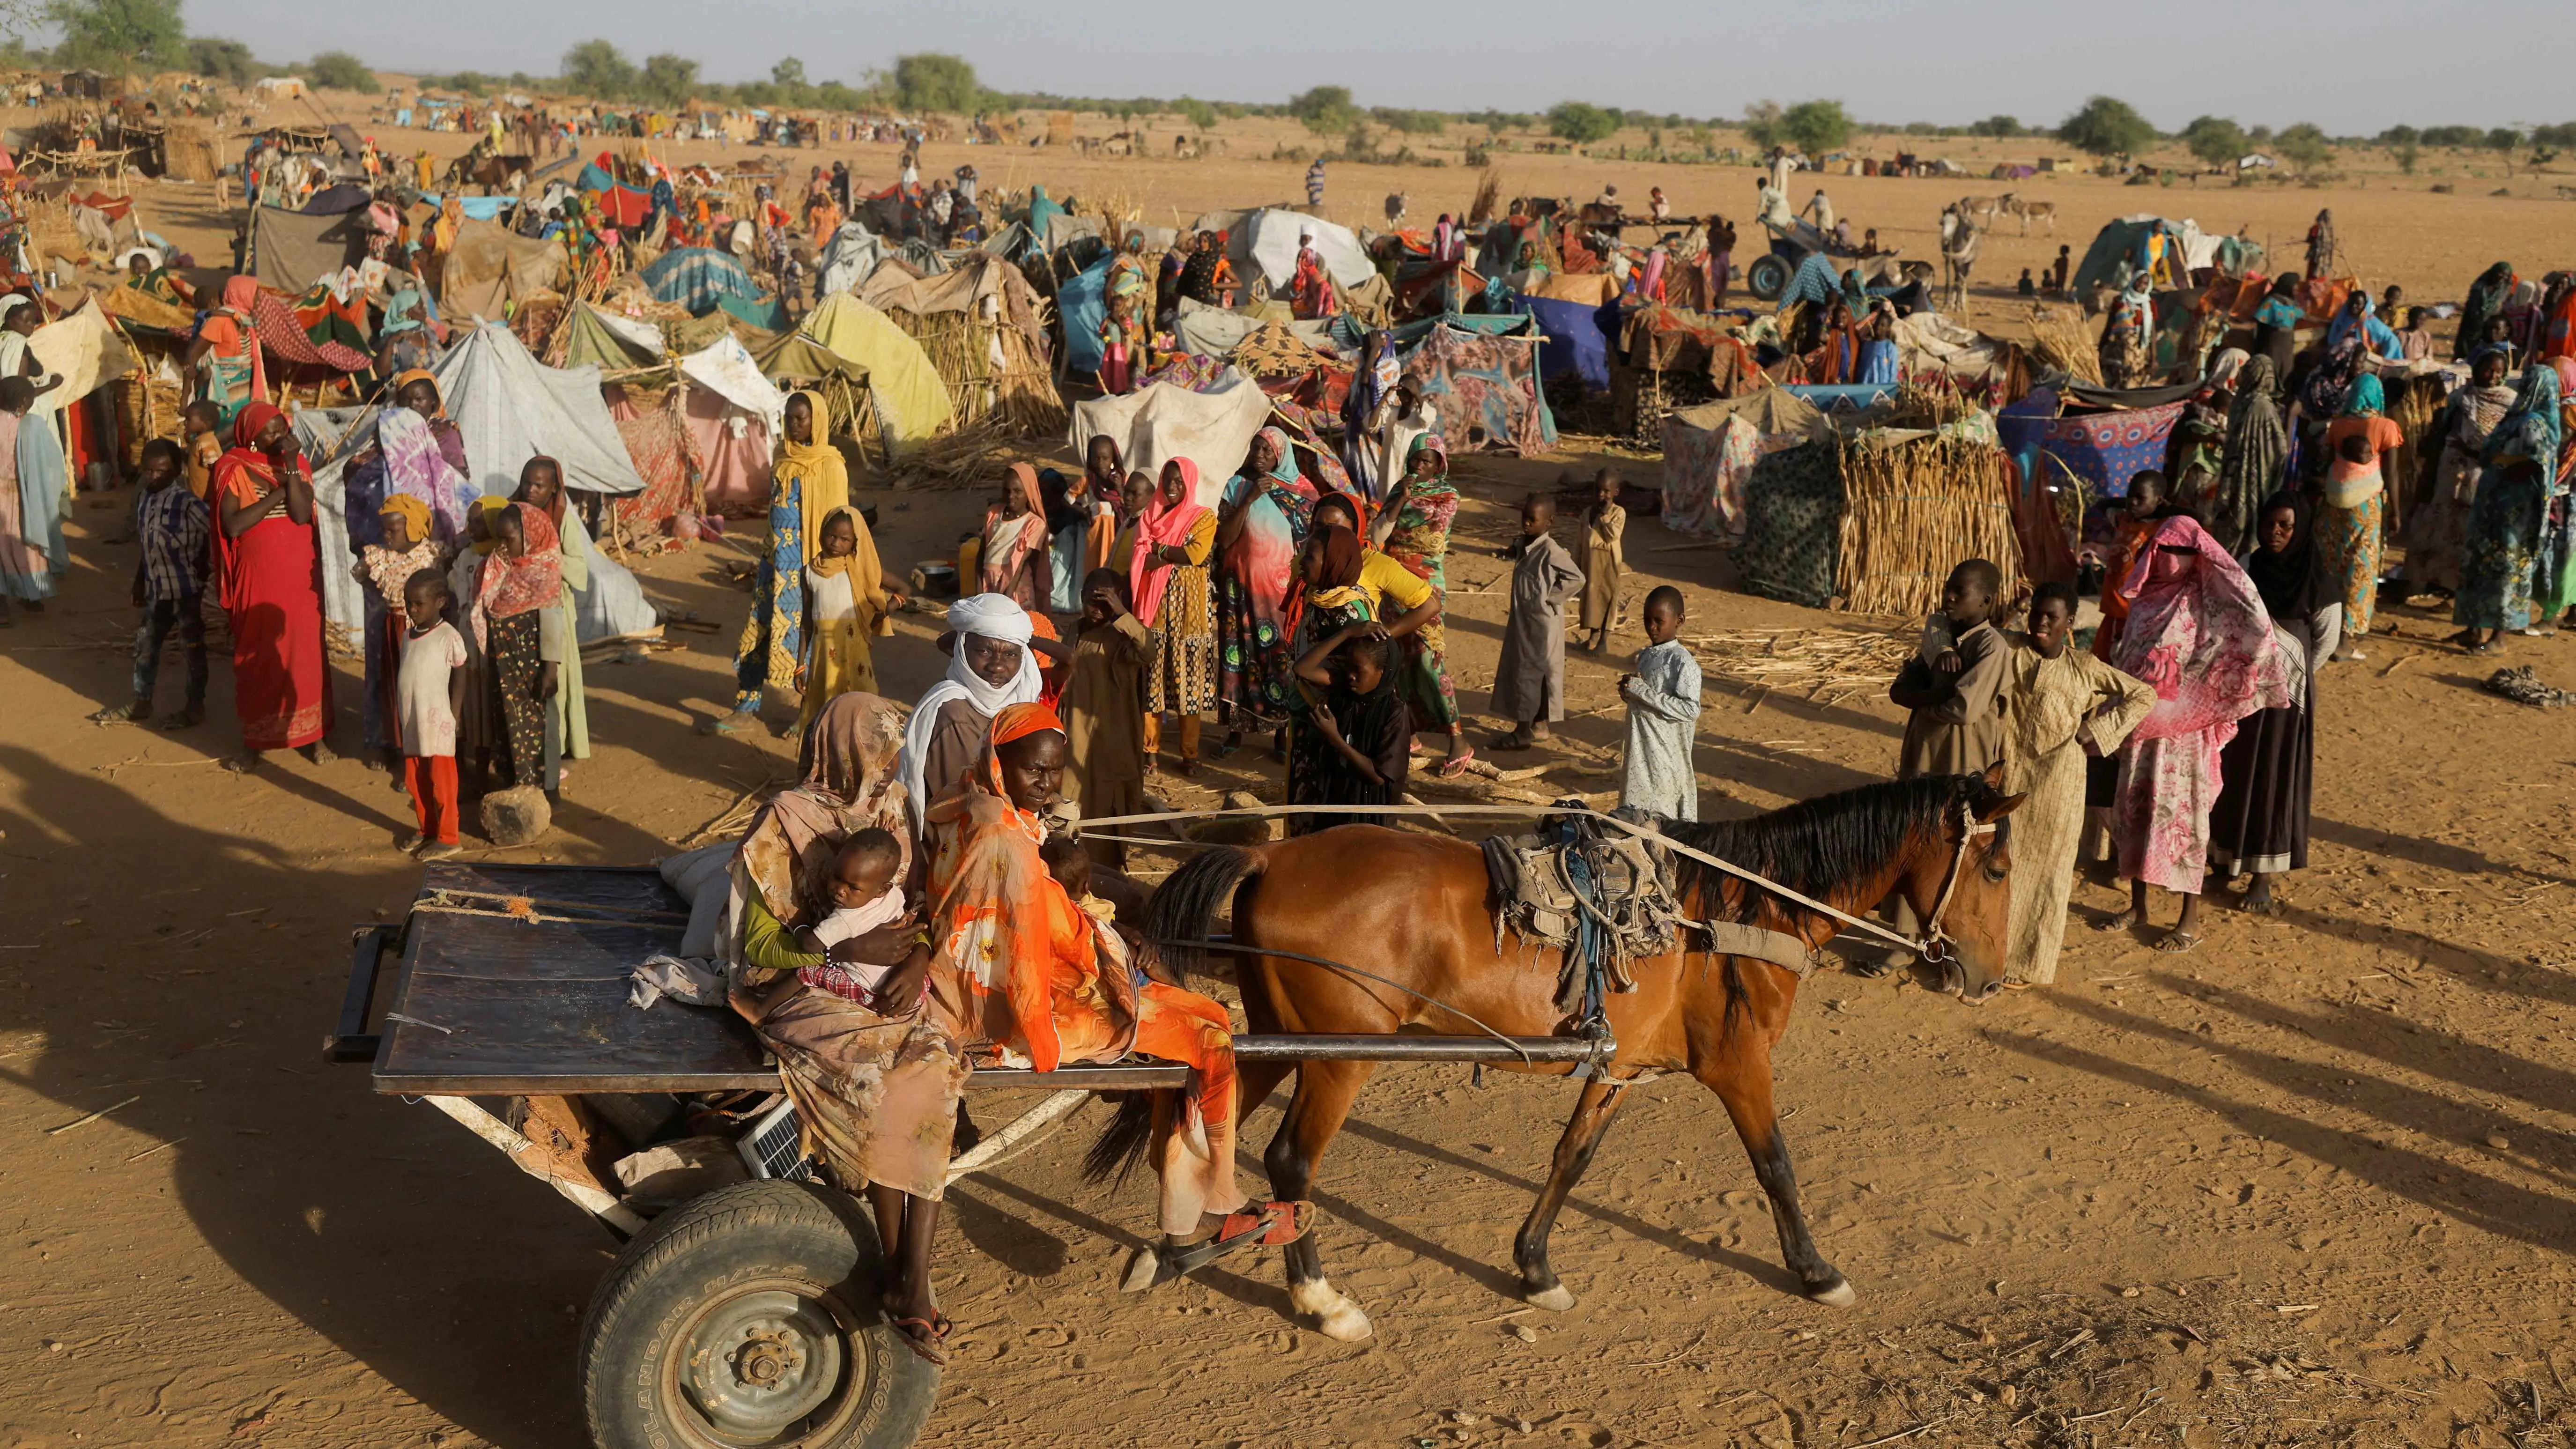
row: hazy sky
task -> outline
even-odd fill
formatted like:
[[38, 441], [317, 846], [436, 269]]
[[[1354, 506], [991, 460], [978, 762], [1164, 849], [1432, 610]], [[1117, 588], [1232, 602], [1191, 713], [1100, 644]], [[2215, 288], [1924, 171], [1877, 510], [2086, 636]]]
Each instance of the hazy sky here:
[[1347, 84], [1363, 104], [1454, 110], [1538, 110], [1565, 98], [1689, 116], [1736, 116], [1749, 100], [1838, 97], [1862, 120], [1963, 122], [1998, 113], [2051, 126], [2095, 92], [2126, 98], [2168, 131], [2205, 112], [2276, 126], [2311, 120], [2334, 134], [2371, 134], [2391, 124], [2534, 124], [2576, 119], [2576, 93], [2564, 80], [2576, 9], [2526, 0], [2431, 6], [2382, 0], [2252, 5], [2239, 0], [2166, 0], [2144, 8], [2009, 0], [1714, 0], [1632, 0], [1601, 6], [1486, 0], [1476, 6], [1327, 0], [1256, 9], [1163, 1], [942, 0], [885, 8], [793, 0], [441, 0], [411, 6], [320, 5], [308, 0], [187, 0], [191, 32], [238, 37], [271, 62], [343, 48], [384, 69], [552, 73], [569, 44], [605, 35], [634, 58], [665, 49], [698, 58], [710, 80], [762, 77], [782, 55], [801, 57], [810, 78], [851, 80], [907, 51], [946, 50], [968, 57], [988, 84], [1010, 91], [1279, 101], [1312, 84]]

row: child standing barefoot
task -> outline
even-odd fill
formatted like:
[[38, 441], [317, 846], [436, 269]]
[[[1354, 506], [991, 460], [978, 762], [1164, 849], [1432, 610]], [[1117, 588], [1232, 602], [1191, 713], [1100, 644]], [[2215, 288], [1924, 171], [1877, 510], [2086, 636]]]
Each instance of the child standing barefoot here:
[[1564, 718], [1565, 606], [1583, 587], [1586, 575], [1570, 553], [1548, 531], [1555, 518], [1555, 501], [1544, 494], [1526, 498], [1521, 509], [1522, 537], [1501, 554], [1517, 561], [1512, 577], [1509, 610], [1494, 687], [1492, 711], [1516, 722], [1515, 729], [1496, 744], [1499, 749], [1525, 749], [1552, 736], [1551, 723]]
[[400, 649], [394, 692], [394, 716], [404, 756], [405, 784], [415, 803], [419, 827], [401, 845], [424, 860], [447, 859], [460, 853], [456, 751], [458, 719], [464, 704], [466, 649], [462, 636], [446, 617], [451, 603], [445, 575], [434, 569], [422, 569], [405, 581], [403, 616], [407, 621]]
[[1587, 513], [1581, 560], [1585, 577], [1578, 624], [1589, 634], [1585, 649], [1597, 655], [1605, 650], [1608, 632], [1623, 613], [1625, 509], [1617, 501], [1621, 480], [1613, 470], [1602, 469], [1595, 475], [1595, 501]]
[[1674, 820], [1696, 821], [1696, 781], [1690, 758], [1701, 705], [1702, 673], [1693, 655], [1674, 639], [1685, 617], [1685, 599], [1679, 590], [1668, 585], [1649, 592], [1642, 616], [1650, 646], [1637, 654], [1634, 672], [1622, 677], [1618, 691], [1629, 706], [1620, 806], [1636, 806]]

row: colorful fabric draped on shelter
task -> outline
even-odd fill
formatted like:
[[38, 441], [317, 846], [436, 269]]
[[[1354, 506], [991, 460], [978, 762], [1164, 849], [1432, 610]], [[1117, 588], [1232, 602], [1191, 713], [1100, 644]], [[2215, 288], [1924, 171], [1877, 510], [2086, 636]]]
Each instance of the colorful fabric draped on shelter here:
[[1616, 300], [1598, 304], [1559, 300], [1525, 293], [1516, 297], [1514, 305], [1536, 318], [1545, 335], [1540, 361], [1544, 378], [1573, 374], [1594, 390], [1607, 390], [1610, 385], [1610, 349], [1622, 323]]
[[866, 369], [871, 402], [890, 452], [899, 453], [927, 442], [950, 427], [955, 410], [946, 386], [922, 347], [882, 312], [847, 294], [827, 296], [801, 323], [798, 331], [829, 351]]
[[288, 364], [323, 366], [342, 373], [362, 372], [372, 367], [372, 359], [367, 354], [335, 340], [318, 342], [308, 336], [299, 317], [284, 298], [264, 289], [258, 293], [252, 311], [255, 330], [263, 348], [271, 357]]
[[1540, 390], [1539, 338], [1533, 335], [1492, 335], [1443, 324], [1436, 326], [1405, 362], [1404, 377], [1433, 408], [1439, 420], [1439, 430], [1455, 453], [1510, 450], [1531, 457], [1555, 446], [1556, 422]]
[[625, 547], [660, 532], [662, 522], [690, 502], [689, 478], [693, 465], [688, 429], [666, 393], [662, 404], [647, 410], [639, 408], [629, 390], [611, 383], [603, 389], [618, 434], [645, 485], [643, 492], [616, 499], [611, 506], [612, 536]]
[[1740, 399], [1707, 404], [1667, 415], [1663, 425], [1664, 450], [1662, 523], [1673, 531], [1700, 537], [1730, 536], [1744, 532], [1747, 521], [1747, 488], [1753, 468], [1763, 457], [1808, 441], [1832, 438], [1831, 425], [1816, 408], [1784, 390], [1773, 387]]
[[2018, 455], [2033, 451], [2083, 480], [2088, 498], [2125, 498], [2130, 480], [2138, 471], [2162, 467], [2168, 437], [2187, 404], [2179, 401], [2141, 410], [2048, 418], [2002, 414], [1997, 419], [1997, 430], [2006, 450]]
[[1817, 608], [1826, 607], [1834, 596], [1844, 498], [1837, 445], [1829, 440], [1802, 444], [1762, 458], [1752, 469], [1746, 481], [1747, 530], [1734, 558], [1745, 589], [1767, 597]]

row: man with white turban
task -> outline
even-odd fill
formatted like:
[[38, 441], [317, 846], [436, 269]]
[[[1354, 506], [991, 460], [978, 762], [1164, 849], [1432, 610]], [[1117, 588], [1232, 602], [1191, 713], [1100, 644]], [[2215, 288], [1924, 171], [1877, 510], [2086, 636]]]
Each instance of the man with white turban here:
[[1030, 646], [1035, 631], [1029, 613], [1007, 595], [986, 593], [960, 598], [947, 608], [948, 637], [941, 644], [954, 645], [946, 675], [923, 694], [908, 722], [898, 768], [916, 815], [949, 789], [985, 754], [992, 717], [1007, 705], [1037, 701], [1042, 689], [1041, 669]]

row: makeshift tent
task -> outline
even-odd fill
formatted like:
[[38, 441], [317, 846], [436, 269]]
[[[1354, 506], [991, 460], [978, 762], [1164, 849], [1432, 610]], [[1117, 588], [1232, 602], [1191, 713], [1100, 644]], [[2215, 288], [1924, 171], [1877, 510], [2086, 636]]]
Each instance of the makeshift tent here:
[[323, 276], [339, 271], [366, 256], [362, 212], [309, 216], [275, 207], [261, 206], [254, 209], [251, 244], [251, 272], [263, 285], [291, 295], [301, 295]]
[[1379, 274], [1354, 233], [1334, 223], [1298, 212], [1274, 208], [1252, 213], [1229, 239], [1228, 254], [1245, 284], [1264, 278], [1272, 292], [1285, 292], [1293, 276], [1302, 232], [1311, 229], [1316, 235], [1316, 247], [1328, 275], [1342, 287], [1357, 287]]
[[1832, 438], [1832, 427], [1821, 412], [1783, 389], [1769, 388], [1742, 398], [1718, 401], [1672, 412], [1663, 419], [1662, 524], [1676, 533], [1708, 538], [1743, 534], [1747, 524], [1747, 483], [1754, 467], [1767, 455], [1802, 443]]
[[[542, 366], [504, 325], [487, 322], [458, 329], [459, 341], [432, 368], [445, 409], [462, 433], [471, 484], [482, 494], [504, 496], [515, 490], [527, 459], [541, 454], [558, 460], [567, 489], [616, 496], [638, 495], [645, 487], [602, 396], [597, 368], [552, 369]], [[356, 629], [362, 620], [356, 586], [333, 560], [349, 558], [341, 481], [349, 459], [374, 441], [377, 408], [301, 410], [294, 417], [311, 445], [308, 455], [328, 458], [314, 470], [326, 611], [332, 622]], [[630, 572], [594, 552], [591, 589], [577, 598], [578, 631], [583, 641], [649, 633], [658, 621]], [[567, 510], [567, 527], [577, 527], [575, 510]]]
[[[750, 298], [728, 293], [719, 297], [717, 307], [711, 315], [720, 313], [762, 334], [774, 335], [784, 330], [789, 322], [783, 297]], [[740, 329], [731, 329], [738, 336]]]
[[2088, 248], [2070, 280], [2076, 296], [2085, 296], [2097, 285], [2111, 285], [2123, 262], [2135, 271], [2147, 268], [2151, 253], [2161, 260], [2167, 259], [2167, 275], [2160, 284], [2170, 286], [2184, 283], [2190, 268], [2188, 243], [2183, 229], [2191, 223], [2178, 224], [2152, 214], [2140, 214], [2106, 223]]
[[826, 349], [866, 368], [871, 406], [887, 452], [894, 456], [929, 441], [951, 426], [955, 413], [948, 391], [920, 345], [880, 311], [845, 293], [826, 297], [803, 321], [798, 331]]
[[835, 439], [846, 438], [862, 449], [878, 441], [875, 413], [867, 395], [867, 371], [863, 365], [841, 357], [800, 334], [790, 333], [752, 350], [763, 375], [784, 392], [811, 389], [821, 394], [830, 413], [829, 432]]
[[1622, 322], [1616, 300], [1604, 303], [1570, 302], [1522, 293], [1514, 304], [1536, 319], [1545, 336], [1540, 356], [1543, 378], [1573, 375], [1594, 390], [1608, 390], [1610, 383], [1609, 350]]
[[1734, 557], [1740, 581], [1748, 592], [1814, 608], [1827, 607], [1833, 596], [1843, 503], [1838, 442], [1821, 438], [1766, 455], [1752, 466], [1745, 482], [1747, 529]]
[[[2008, 455], [1990, 443], [1933, 431], [1881, 429], [1863, 433], [1846, 444], [1838, 469], [1844, 498], [1835, 575], [1837, 606], [1862, 613], [1920, 618], [1942, 606], [1945, 579], [1964, 557], [1991, 559], [2002, 573], [1999, 597], [2009, 597], [2023, 579], [2014, 498], [2019, 478]], [[1965, 421], [1982, 432], [1985, 418], [1980, 412]]]
[[704, 247], [684, 247], [667, 252], [641, 269], [641, 276], [657, 300], [684, 306], [694, 315], [703, 315], [715, 308], [728, 296], [756, 300], [762, 291], [739, 261], [727, 253]]
[[609, 375], [663, 366], [666, 345], [660, 328], [648, 321], [622, 316], [591, 303], [576, 301], [564, 321], [558, 350], [552, 356], [554, 366], [596, 366]]
[[652, 205], [648, 193], [620, 184], [612, 184], [603, 189], [593, 190], [588, 183], [589, 172], [585, 172], [582, 187], [602, 224], [630, 230], [641, 226]]
[[1512, 279], [1523, 296], [1596, 307], [1615, 302], [1621, 291], [1620, 280], [1607, 272], [1575, 273], [1551, 272], [1518, 274]]
[[371, 357], [339, 341], [314, 342], [286, 299], [264, 288], [258, 294], [252, 309], [253, 324], [264, 353], [276, 362], [292, 366], [317, 367], [344, 374], [366, 371], [374, 365]]
[[1050, 433], [1063, 425], [1064, 410], [1050, 373], [1043, 304], [1019, 270], [993, 255], [969, 254], [950, 271], [934, 277], [915, 277], [901, 263], [883, 265], [858, 288], [859, 299], [883, 312], [921, 345], [942, 377], [963, 427], [991, 415], [1029, 433]]
[[1325, 354], [1338, 354], [1346, 349], [1330, 322], [1267, 318], [1259, 313], [1232, 311], [1182, 297], [1175, 327], [1177, 338], [1186, 352], [1196, 355], [1226, 360], [1250, 334], [1267, 325], [1282, 325], [1300, 342]]
[[459, 225], [455, 245], [444, 260], [439, 285], [440, 314], [451, 323], [504, 316], [510, 302], [527, 300], [537, 292], [554, 289], [563, 279], [565, 257], [562, 247], [554, 241], [519, 237], [496, 223], [468, 220]]
[[677, 361], [678, 372], [690, 383], [683, 408], [685, 428], [700, 465], [704, 511], [747, 514], [766, 512], [770, 494], [772, 440], [779, 436], [786, 396], [763, 375], [752, 354], [735, 338], [727, 336]]
[[1225, 483], [1241, 465], [1253, 437], [1269, 420], [1273, 404], [1259, 386], [1236, 369], [1226, 368], [1214, 390], [1201, 392], [1165, 383], [1150, 384], [1131, 393], [1075, 404], [1067, 437], [1076, 457], [1086, 456], [1090, 439], [1106, 434], [1118, 443], [1126, 468], [1159, 477], [1163, 464], [1174, 457], [1188, 457], [1199, 467], [1196, 503], [1215, 507]]
[[306, 216], [339, 215], [363, 209], [373, 200], [364, 185], [353, 181], [342, 181], [316, 190], [299, 210]]
[[683, 510], [700, 511], [692, 499], [690, 484], [696, 465], [690, 431], [680, 410], [684, 388], [664, 389], [656, 402], [648, 392], [640, 402], [636, 391], [612, 382], [602, 388], [608, 409], [629, 457], [646, 485], [642, 492], [611, 501], [607, 534], [617, 545], [631, 549], [662, 534], [664, 521]]
[[853, 220], [842, 223], [825, 245], [816, 265], [816, 297], [853, 291], [876, 270], [878, 264], [887, 254], [884, 244], [860, 222]]
[[1452, 454], [1507, 449], [1530, 457], [1550, 449], [1556, 441], [1555, 420], [1540, 390], [1539, 337], [1533, 332], [1501, 336], [1443, 323], [1436, 326], [1404, 362], [1403, 377], [1432, 405]]

